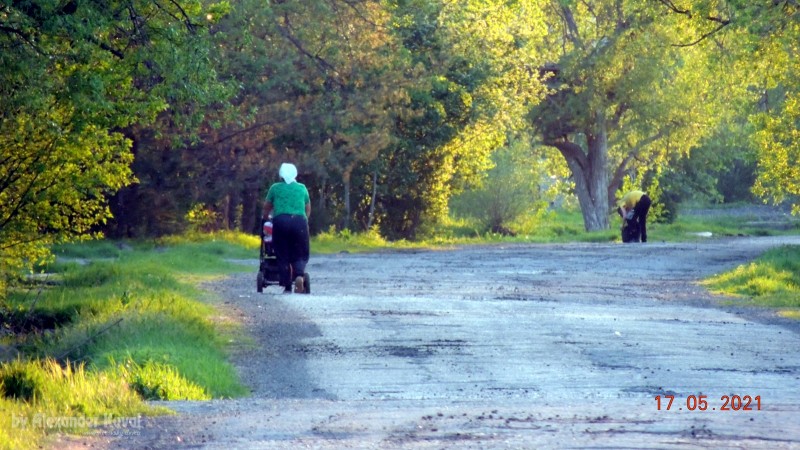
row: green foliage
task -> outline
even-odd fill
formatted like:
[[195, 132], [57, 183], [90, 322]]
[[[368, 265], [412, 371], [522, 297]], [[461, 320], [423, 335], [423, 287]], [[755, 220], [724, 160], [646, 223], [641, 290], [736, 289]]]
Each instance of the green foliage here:
[[0, 449], [25, 449], [37, 444], [44, 445], [47, 434], [56, 433], [74, 433], [85, 432], [94, 424], [112, 424], [121, 418], [142, 415], [164, 414], [167, 410], [146, 405], [138, 394], [130, 389], [125, 379], [115, 374], [98, 372], [86, 369], [84, 365], [61, 365], [53, 359], [33, 360], [16, 360], [0, 365], [0, 436]]
[[390, 242], [381, 236], [376, 227], [366, 232], [353, 232], [347, 229], [342, 230], [337, 232], [334, 228], [330, 228], [328, 231], [320, 233], [313, 237], [311, 241], [311, 249], [313, 253], [327, 254], [344, 252], [349, 253], [354, 253], [378, 250], [381, 249], [401, 249], [420, 248], [425, 247], [426, 243], [414, 243], [402, 240]]
[[685, 154], [719, 117], [709, 112], [721, 107], [721, 86], [710, 83], [709, 48], [705, 46], [682, 47], [675, 45], [697, 30], [665, 11], [666, 6], [657, 2], [559, 1], [558, 12], [547, 13], [546, 18], [552, 31], [545, 40], [541, 50], [548, 53], [550, 63], [541, 70], [551, 90], [545, 101], [532, 108], [529, 118], [532, 126], [542, 137], [545, 144], [555, 146], [569, 165], [587, 230], [608, 228], [607, 213], [626, 175], [641, 184], [639, 178], [649, 171], [664, 165], [670, 155]]
[[197, 203], [186, 214], [186, 220], [188, 223], [188, 232], [209, 232], [216, 228], [216, 224], [219, 220], [219, 214], [212, 209], [201, 203]]
[[114, 367], [121, 377], [127, 381], [131, 388], [145, 400], [209, 400], [210, 397], [203, 388], [194, 383], [188, 381], [177, 372], [172, 366], [148, 360], [142, 366], [134, 361], [129, 360]]
[[512, 136], [532, 135], [559, 159], [557, 179], [581, 205], [585, 229], [608, 229], [608, 211], [626, 178], [659, 196], [653, 214], [673, 221], [677, 202], [691, 197], [729, 201], [746, 197], [752, 176], [759, 176], [754, 191], [767, 200], [797, 202], [797, 125], [797, 6], [792, 2], [697, 1], [685, 3], [600, 0], [435, 0], [265, 2], [256, 0], [221, 2], [136, 0], [131, 2], [10, 2], [0, 11], [0, 63], [0, 272], [17, 274], [47, 262], [49, 244], [92, 236], [98, 229], [114, 237], [153, 237], [190, 231], [227, 230], [257, 231], [262, 197], [282, 161], [296, 162], [312, 196], [312, 232], [329, 228], [369, 231], [376, 226], [389, 240], [428, 237], [447, 217], [451, 196], [480, 187], [493, 165], [491, 157]]
[[703, 284], [707, 286], [713, 291], [719, 294], [745, 298], [749, 302], [757, 305], [787, 308], [800, 308], [800, 246], [784, 246], [769, 251], [760, 257], [754, 262], [739, 266], [733, 270], [704, 280]]
[[419, 71], [409, 89], [411, 113], [400, 116], [396, 126], [397, 144], [389, 148], [382, 157], [379, 199], [382, 232], [391, 239], [413, 238], [425, 227], [431, 227], [445, 218], [450, 197], [466, 187], [479, 185], [487, 169], [491, 167], [490, 154], [505, 143], [506, 133], [520, 128], [524, 109], [544, 91], [539, 79], [529, 75], [530, 68], [541, 64], [541, 54], [535, 50], [535, 44], [545, 32], [544, 24], [538, 19], [541, 15], [541, 1], [503, 2], [466, 0], [454, 2], [391, 2], [396, 32], [410, 54], [411, 61]]
[[[199, 1], [169, 2], [163, 5], [147, 0], [131, 2], [20, 2], [4, 3], [0, 12], [0, 59], [3, 69], [0, 75], [0, 275], [0, 296], [6, 274], [31, 267], [48, 258], [48, 244], [87, 237], [110, 217], [106, 196], [133, 182], [130, 129], [153, 123], [157, 115], [168, 108], [193, 102], [197, 98], [212, 102], [223, 94], [203, 53], [206, 18]], [[199, 113], [190, 108], [173, 115], [174, 121], [186, 125]]]
[[[771, 199], [776, 204], [787, 200], [793, 203], [793, 214], [800, 214], [800, 85], [797, 85], [798, 91], [788, 95], [783, 103], [780, 114], [761, 114], [755, 118], [757, 126], [760, 130], [754, 135], [754, 140], [759, 150], [759, 160], [758, 178], [754, 190], [760, 196]], [[800, 70], [800, 63], [795, 67]]]
[[[722, 65], [715, 80], [730, 90], [724, 97], [726, 101], [738, 106], [736, 99], [750, 97], [760, 111], [754, 113], [752, 107], [738, 113], [740, 122], [743, 117], [749, 118], [755, 130], [750, 143], [756, 150], [758, 168], [756, 182], [753, 188], [755, 194], [776, 204], [786, 200], [794, 204], [794, 213], [800, 213], [798, 202], [798, 173], [795, 168], [800, 160], [797, 129], [800, 115], [797, 100], [800, 90], [800, 84], [796, 75], [800, 66], [797, 44], [800, 40], [800, 6], [795, 2], [721, 2], [692, 2], [683, 15], [684, 21], [698, 23], [714, 31], [695, 40], [711, 40], [710, 36], [725, 47], [727, 57], [720, 59]], [[743, 139], [736, 146], [745, 146], [747, 142]], [[720, 109], [712, 112], [720, 115]]]
[[488, 171], [486, 179], [481, 187], [469, 189], [452, 200], [451, 205], [454, 214], [478, 219], [484, 231], [511, 233], [510, 225], [524, 216], [539, 216], [546, 205], [539, 188], [545, 182], [545, 175], [536, 155], [531, 152], [525, 141], [514, 141], [506, 147], [495, 152], [492, 157], [495, 167]]
[[[731, 203], [754, 200], [750, 190], [755, 180], [756, 158], [755, 149], [748, 143], [753, 129], [743, 122], [744, 118], [739, 116], [736, 122], [723, 122], [708, 138], [704, 140], [687, 155], [674, 155], [663, 169], [659, 177], [666, 199], [675, 203], [692, 201], [720, 203]], [[748, 109], [748, 105], [744, 104], [740, 107], [744, 111]], [[750, 105], [751, 110], [755, 107]]]

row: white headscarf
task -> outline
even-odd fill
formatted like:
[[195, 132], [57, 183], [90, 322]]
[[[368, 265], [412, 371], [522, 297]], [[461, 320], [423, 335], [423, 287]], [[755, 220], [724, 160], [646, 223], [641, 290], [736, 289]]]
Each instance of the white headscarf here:
[[279, 176], [288, 184], [295, 183], [297, 175], [297, 170], [296, 166], [290, 163], [283, 163], [280, 167], [279, 172]]

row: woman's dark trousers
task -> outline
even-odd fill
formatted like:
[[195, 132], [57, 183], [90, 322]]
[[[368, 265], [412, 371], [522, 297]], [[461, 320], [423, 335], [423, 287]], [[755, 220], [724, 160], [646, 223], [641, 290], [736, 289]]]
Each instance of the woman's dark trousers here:
[[634, 224], [638, 224], [639, 229], [639, 233], [641, 237], [641, 242], [647, 242], [646, 220], [651, 204], [651, 199], [645, 194], [640, 199], [634, 207], [634, 216], [632, 220]]
[[310, 250], [308, 222], [305, 216], [282, 214], [273, 218], [273, 239], [280, 276], [280, 284], [290, 290], [294, 278], [304, 275], [306, 265], [309, 259]]

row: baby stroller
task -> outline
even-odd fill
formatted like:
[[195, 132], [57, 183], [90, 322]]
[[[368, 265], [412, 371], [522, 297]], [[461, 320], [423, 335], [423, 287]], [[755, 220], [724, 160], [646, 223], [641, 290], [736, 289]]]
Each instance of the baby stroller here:
[[[271, 215], [262, 225], [260, 235], [260, 247], [259, 270], [257, 276], [257, 292], [262, 294], [264, 287], [271, 285], [280, 285], [280, 274], [273, 241], [272, 224]], [[310, 293], [310, 278], [307, 272], [304, 275], [304, 293]], [[294, 278], [290, 276], [290, 280]]]

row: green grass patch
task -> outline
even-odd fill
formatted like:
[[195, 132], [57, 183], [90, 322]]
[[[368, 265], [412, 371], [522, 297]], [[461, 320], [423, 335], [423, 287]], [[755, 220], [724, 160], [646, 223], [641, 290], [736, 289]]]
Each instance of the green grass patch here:
[[800, 310], [784, 310], [779, 312], [779, 315], [783, 317], [795, 320], [800, 320]]
[[[153, 399], [170, 400], [181, 399], [200, 400], [243, 396], [247, 392], [226, 357], [226, 343], [232, 339], [241, 340], [236, 324], [220, 322], [221, 312], [210, 302], [203, 301], [208, 294], [196, 288], [197, 283], [235, 272], [253, 270], [229, 260], [257, 258], [258, 237], [227, 235], [208, 235], [205, 241], [196, 236], [147, 242], [103, 243], [90, 242], [59, 247], [57, 255], [69, 262], [58, 261], [41, 269], [58, 272], [59, 284], [13, 290], [0, 306], [0, 323], [18, 333], [13, 343], [22, 353], [23, 359], [0, 364], [0, 448], [28, 448], [44, 441], [50, 432], [82, 432], [81, 422], [97, 423], [98, 418], [164, 413], [142, 401]], [[64, 427], [31, 426], [36, 417], [75, 417]]]
[[[516, 235], [511, 236], [482, 231], [479, 223], [463, 218], [448, 218], [434, 229], [428, 230], [414, 242], [385, 240], [377, 231], [359, 233], [331, 230], [313, 237], [311, 244], [312, 253], [325, 254], [344, 252], [363, 252], [381, 250], [394, 250], [418, 248], [436, 248], [477, 244], [540, 243], [562, 243], [579, 242], [598, 243], [621, 242], [619, 217], [615, 214], [609, 216], [610, 229], [606, 230], [586, 232], [581, 212], [577, 209], [562, 209], [549, 211], [529, 218], [522, 218], [509, 226]], [[652, 242], [685, 242], [700, 241], [722, 237], [743, 235], [754, 236], [797, 234], [798, 229], [771, 230], [751, 225], [757, 217], [733, 214], [727, 215], [723, 207], [720, 213], [706, 216], [680, 215], [678, 221], [670, 224], [648, 221], [648, 240]]]
[[403, 240], [397, 241], [389, 241], [380, 236], [378, 232], [374, 230], [367, 232], [357, 233], [347, 230], [337, 231], [332, 229], [328, 231], [319, 234], [311, 238], [311, 249], [312, 253], [321, 254], [328, 254], [344, 252], [356, 253], [380, 250], [395, 249], [425, 248], [431, 245], [425, 242], [411, 242]]
[[[800, 308], [800, 246], [783, 246], [768, 251], [754, 262], [739, 266], [733, 270], [702, 281], [713, 293], [740, 298], [744, 302], [755, 305], [782, 308]], [[789, 317], [796, 313], [788, 312]]]
[[83, 365], [62, 365], [50, 358], [42, 360], [16, 360], [0, 365], [0, 449], [19, 449], [34, 448], [43, 444], [48, 434], [57, 433], [79, 433], [88, 431], [91, 426], [98, 424], [108, 424], [125, 417], [136, 417], [142, 415], [167, 414], [168, 410], [147, 405], [135, 391], [130, 388], [130, 381], [120, 373], [102, 372], [88, 369]]

